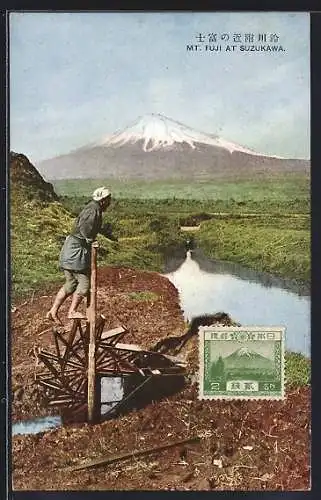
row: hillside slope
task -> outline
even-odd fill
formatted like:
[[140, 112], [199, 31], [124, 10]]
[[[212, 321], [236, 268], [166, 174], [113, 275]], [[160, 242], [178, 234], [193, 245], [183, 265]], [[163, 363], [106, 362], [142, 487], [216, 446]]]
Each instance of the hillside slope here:
[[52, 201], [56, 201], [58, 198], [51, 183], [45, 181], [36, 168], [31, 164], [29, 160], [25, 155], [13, 152], [10, 152], [10, 182], [11, 192], [13, 195], [11, 202], [16, 202], [19, 194], [24, 198], [30, 200], [34, 200], [46, 202]]
[[46, 281], [56, 281], [60, 275], [58, 267], [58, 257], [62, 241], [72, 227], [73, 218], [69, 212], [59, 203], [58, 198], [51, 184], [46, 182], [25, 155], [10, 153], [10, 208], [11, 242], [11, 279], [13, 295], [32, 291], [37, 284]]
[[[61, 247], [66, 236], [71, 230], [76, 214], [68, 210], [61, 202], [50, 183], [46, 182], [36, 169], [29, 161], [27, 157], [21, 154], [11, 153], [10, 158], [10, 208], [11, 242], [11, 278], [13, 298], [24, 295], [39, 289], [45, 285], [62, 280], [63, 276], [58, 266], [58, 260]], [[155, 250], [149, 250], [148, 245], [152, 243], [152, 239], [135, 241], [129, 240], [113, 241], [107, 236], [98, 235], [97, 239], [100, 244], [98, 252], [98, 265], [119, 265], [143, 269], [158, 269], [158, 256]], [[108, 210], [105, 216], [106, 220], [110, 220], [111, 214]], [[77, 213], [82, 209], [79, 205]]]

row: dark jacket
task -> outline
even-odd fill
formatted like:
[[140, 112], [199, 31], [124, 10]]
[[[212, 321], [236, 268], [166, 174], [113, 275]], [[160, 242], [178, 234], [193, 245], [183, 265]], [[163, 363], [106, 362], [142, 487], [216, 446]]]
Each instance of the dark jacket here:
[[89, 271], [90, 266], [91, 244], [95, 239], [102, 226], [102, 211], [98, 202], [91, 200], [80, 213], [75, 222], [72, 232], [66, 239], [60, 254], [59, 264], [61, 269], [65, 269], [77, 272]]

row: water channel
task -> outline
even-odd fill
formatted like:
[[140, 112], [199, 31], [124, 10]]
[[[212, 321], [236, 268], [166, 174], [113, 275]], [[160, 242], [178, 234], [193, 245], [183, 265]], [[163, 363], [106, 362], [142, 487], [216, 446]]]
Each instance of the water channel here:
[[310, 292], [307, 285], [298, 284], [292, 280], [287, 280], [264, 273], [254, 271], [233, 263], [211, 260], [205, 257], [201, 250], [196, 249], [187, 251], [185, 258], [181, 256], [171, 257], [166, 264], [165, 275], [175, 286], [179, 290], [181, 307], [184, 312], [185, 319], [189, 320], [193, 317], [205, 314], [213, 314], [217, 312], [225, 312], [242, 325], [253, 326], [286, 326], [286, 350], [298, 352], [310, 357]]

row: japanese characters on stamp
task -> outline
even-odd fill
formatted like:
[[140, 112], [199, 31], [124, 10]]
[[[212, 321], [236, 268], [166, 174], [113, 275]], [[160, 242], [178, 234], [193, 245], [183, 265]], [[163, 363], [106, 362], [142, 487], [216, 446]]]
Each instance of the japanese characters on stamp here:
[[199, 328], [199, 399], [284, 399], [284, 351], [285, 327], [217, 327], [205, 326]]

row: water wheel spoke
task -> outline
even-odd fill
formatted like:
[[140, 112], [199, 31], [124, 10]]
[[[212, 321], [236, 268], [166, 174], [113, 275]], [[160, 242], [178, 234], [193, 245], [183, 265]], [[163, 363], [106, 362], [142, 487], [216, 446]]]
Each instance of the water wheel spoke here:
[[[61, 366], [59, 362], [59, 358], [51, 353], [45, 353], [43, 350], [38, 356], [41, 361], [45, 363], [44, 359], [45, 360], [50, 363], [56, 363], [57, 367], [56, 370], [60, 369], [61, 371]], [[74, 361], [68, 360], [67, 360], [65, 364], [75, 368], [82, 369], [84, 368], [83, 364], [78, 363]]]
[[[57, 391], [61, 391], [63, 388], [63, 386], [61, 385], [55, 384], [50, 381], [39, 380], [39, 384], [47, 388], [49, 388]], [[57, 382], [56, 379], [55, 382]]]
[[99, 347], [96, 351], [95, 353], [96, 363], [99, 363], [107, 357], [106, 354], [106, 350], [102, 348]]
[[61, 354], [59, 346], [58, 337], [58, 333], [55, 329], [53, 332], [53, 334], [57, 355], [59, 358], [60, 360], [61, 358]]
[[69, 334], [67, 342], [61, 335], [60, 337], [60, 341], [64, 344], [65, 348], [65, 350], [63, 356], [63, 367], [65, 367], [65, 363], [67, 358], [68, 358], [69, 352], [73, 343], [78, 329], [81, 328], [81, 322], [79, 319], [75, 319], [74, 321], [73, 319], [72, 327]]
[[121, 352], [116, 352], [116, 349], [111, 349], [111, 354], [114, 359], [116, 363], [117, 369], [120, 371], [118, 372], [122, 372], [122, 368], [126, 368], [131, 370], [132, 371], [137, 371], [137, 369], [134, 365], [130, 363], [126, 360]]
[[[87, 383], [87, 380], [85, 379], [83, 379], [78, 385], [75, 390], [76, 395], [77, 394], [80, 394], [81, 392], [85, 387]], [[85, 397], [85, 392], [84, 395]]]
[[99, 369], [100, 367], [115, 366], [115, 362], [113, 358], [109, 356], [107, 359], [103, 360], [99, 363], [97, 361], [96, 366], [96, 368]]
[[76, 386], [77, 387], [78, 387], [80, 383], [84, 380], [84, 376], [83, 378], [76, 377], [78, 378], [71, 379], [73, 380], [68, 380], [66, 387], [68, 387], [71, 392], [77, 392]]
[[99, 344], [100, 340], [103, 330], [105, 323], [105, 318], [102, 314], [97, 320], [96, 327], [96, 346]]
[[64, 338], [60, 337], [60, 341], [65, 345], [65, 351], [62, 357], [62, 367], [65, 368], [66, 362], [69, 361], [72, 356], [74, 356], [83, 366], [85, 365], [85, 361], [83, 357], [79, 356], [75, 349], [73, 345], [69, 344]]

